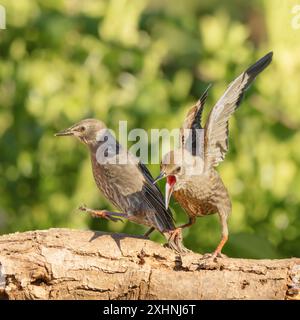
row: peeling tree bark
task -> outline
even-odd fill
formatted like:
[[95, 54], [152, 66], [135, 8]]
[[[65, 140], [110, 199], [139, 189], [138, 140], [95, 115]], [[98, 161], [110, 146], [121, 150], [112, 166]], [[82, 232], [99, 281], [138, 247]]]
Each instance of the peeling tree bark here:
[[68, 230], [64, 229], [52, 229], [43, 231], [36, 231], [4, 235], [0, 237], [0, 298], [5, 299], [281, 299], [300, 299], [300, 259], [267, 260], [227, 259], [219, 259], [217, 263], [204, 263], [199, 254], [190, 254], [181, 256], [162, 246], [149, 240], [121, 234], [110, 234], [101, 232]]

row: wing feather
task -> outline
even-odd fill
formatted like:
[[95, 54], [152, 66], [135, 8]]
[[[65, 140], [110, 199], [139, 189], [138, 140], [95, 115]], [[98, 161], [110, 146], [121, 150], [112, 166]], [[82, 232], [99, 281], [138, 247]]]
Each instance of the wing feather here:
[[204, 105], [208, 95], [208, 91], [211, 85], [209, 85], [195, 105], [191, 108], [189, 110], [184, 121], [182, 126], [180, 130], [180, 138], [181, 148], [191, 149], [193, 155], [196, 155], [197, 143], [200, 139], [201, 148], [203, 148], [201, 138], [201, 133], [199, 136], [199, 131], [203, 129], [201, 123], [202, 116]]
[[[140, 163], [138, 165], [140, 170], [145, 178], [145, 180], [142, 191], [145, 202], [147, 203], [149, 207], [155, 209], [148, 213], [147, 212], [149, 220], [154, 220], [156, 225], [160, 228], [160, 231], [171, 230], [175, 229], [174, 223], [174, 219], [171, 210], [165, 208], [164, 199], [162, 194], [157, 185], [153, 184], [154, 180], [152, 176], [147, 167], [144, 164]], [[154, 211], [154, 216], [153, 214]]]
[[251, 66], [231, 83], [223, 95], [218, 101], [210, 113], [204, 129], [205, 130], [204, 139], [204, 154], [205, 168], [215, 167], [222, 161], [223, 161], [228, 150], [228, 122], [230, 117], [241, 103], [244, 93], [259, 73], [261, 72], [271, 63], [273, 54], [271, 51]]

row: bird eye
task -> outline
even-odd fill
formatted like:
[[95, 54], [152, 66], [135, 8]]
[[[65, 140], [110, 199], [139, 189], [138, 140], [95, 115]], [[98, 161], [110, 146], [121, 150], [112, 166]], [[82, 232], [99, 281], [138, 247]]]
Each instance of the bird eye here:
[[83, 126], [82, 126], [79, 128], [80, 132], [81, 132], [85, 131], [85, 127]]
[[179, 173], [181, 169], [181, 167], [177, 167], [175, 171], [177, 173]]

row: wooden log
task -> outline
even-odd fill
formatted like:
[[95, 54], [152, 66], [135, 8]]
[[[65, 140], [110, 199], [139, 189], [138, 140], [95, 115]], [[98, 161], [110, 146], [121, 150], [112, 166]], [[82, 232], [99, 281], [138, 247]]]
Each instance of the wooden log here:
[[112, 234], [101, 232], [72, 230], [66, 229], [50, 229], [42, 231], [33, 231], [4, 235], [0, 237], [0, 299], [7, 299], [280, 299], [300, 299], [300, 259], [296, 258], [277, 260], [263, 260], [220, 258], [215, 262], [202, 259], [201, 255], [193, 253], [181, 256], [157, 243], [143, 238], [120, 234]]

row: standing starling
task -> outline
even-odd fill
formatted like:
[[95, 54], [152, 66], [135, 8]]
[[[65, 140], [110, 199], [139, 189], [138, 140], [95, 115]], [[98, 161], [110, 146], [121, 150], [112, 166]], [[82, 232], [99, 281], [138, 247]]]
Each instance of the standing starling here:
[[171, 211], [165, 208], [163, 197], [158, 187], [153, 184], [153, 179], [150, 173], [144, 164], [140, 163], [136, 157], [123, 148], [115, 139], [103, 122], [93, 119], [86, 119], [56, 134], [56, 136], [74, 136], [87, 145], [90, 151], [93, 173], [95, 181], [99, 189], [105, 196], [121, 212], [111, 212], [104, 210], [95, 210], [87, 208], [83, 206], [78, 209], [89, 213], [95, 217], [101, 217], [113, 221], [122, 220], [119, 218], [126, 218], [130, 221], [150, 227], [149, 231], [144, 235], [147, 236], [156, 229], [163, 234], [169, 241], [169, 246], [175, 250], [181, 252], [183, 248], [177, 239], [175, 244], [171, 235], [175, 228]]
[[218, 256], [221, 256], [221, 251], [228, 238], [228, 231], [227, 220], [231, 210], [231, 202], [228, 192], [215, 168], [223, 160], [228, 149], [228, 122], [230, 117], [240, 104], [245, 91], [260, 72], [262, 72], [271, 62], [273, 53], [270, 52], [250, 67], [232, 82], [223, 95], [210, 112], [208, 119], [204, 128], [201, 127], [201, 117], [204, 105], [207, 95], [208, 87], [195, 106], [190, 109], [186, 117], [180, 132], [180, 148], [167, 153], [164, 157], [161, 166], [161, 172], [156, 181], [166, 176], [166, 185], [165, 204], [167, 209], [172, 192], [177, 201], [183, 208], [189, 216], [189, 222], [181, 226], [173, 234], [174, 237], [181, 233], [181, 229], [190, 226], [195, 223], [196, 217], [200, 217], [218, 212], [222, 228], [222, 236], [221, 241], [212, 255], [207, 255], [214, 259]]

